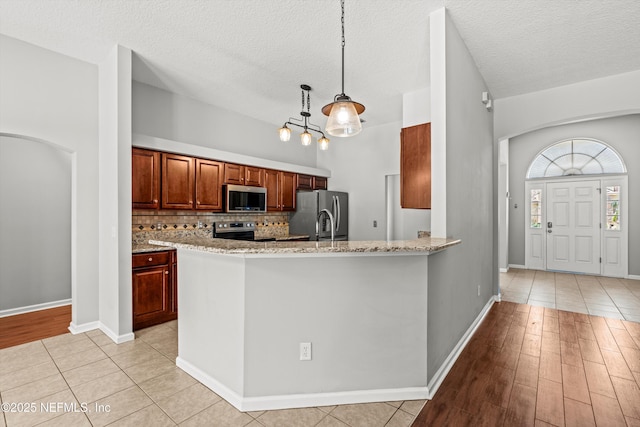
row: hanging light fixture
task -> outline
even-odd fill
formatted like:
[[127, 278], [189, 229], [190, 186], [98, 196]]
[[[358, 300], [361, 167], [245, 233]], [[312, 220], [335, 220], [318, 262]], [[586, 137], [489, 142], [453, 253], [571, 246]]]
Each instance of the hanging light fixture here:
[[287, 125], [297, 126], [304, 129], [300, 136], [302, 145], [309, 146], [312, 141], [312, 135], [310, 132], [316, 132], [322, 136], [317, 140], [321, 150], [327, 150], [329, 146], [329, 140], [324, 134], [319, 126], [310, 123], [309, 119], [311, 115], [310, 112], [310, 96], [311, 86], [304, 84], [301, 85], [302, 93], [302, 110], [300, 113], [302, 119], [290, 117], [279, 130], [280, 141], [286, 142], [290, 140], [291, 130]]
[[356, 135], [363, 129], [359, 115], [363, 113], [365, 109], [364, 105], [354, 101], [344, 93], [344, 51], [345, 47], [344, 14], [344, 0], [341, 0], [341, 19], [342, 37], [341, 41], [342, 53], [342, 92], [334, 97], [334, 102], [327, 105], [322, 108], [322, 112], [329, 117], [325, 129], [330, 135], [338, 137], [347, 137]]

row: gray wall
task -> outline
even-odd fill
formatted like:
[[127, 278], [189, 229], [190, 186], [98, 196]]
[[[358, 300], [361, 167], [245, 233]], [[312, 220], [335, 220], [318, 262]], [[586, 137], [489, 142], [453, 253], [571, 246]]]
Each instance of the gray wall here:
[[71, 163], [70, 154], [47, 144], [24, 139], [0, 136], [0, 234], [0, 311], [67, 299], [71, 299]]
[[[444, 35], [431, 33], [431, 52], [441, 52], [443, 47], [433, 43], [444, 43], [444, 51], [446, 58], [446, 75], [432, 72], [432, 94], [435, 98], [431, 108], [442, 104], [441, 91], [435, 88], [445, 84], [446, 122], [436, 118], [441, 116], [433, 114], [432, 135], [446, 135], [446, 141], [432, 140], [432, 144], [445, 144], [446, 154], [446, 181], [441, 176], [433, 176], [433, 186], [446, 182], [446, 232], [448, 237], [461, 238], [462, 244], [429, 257], [428, 313], [428, 373], [430, 381], [490, 299], [497, 291], [497, 248], [494, 237], [494, 173], [493, 116], [480, 101], [482, 92], [488, 89], [464, 43], [448, 15], [445, 15]], [[430, 24], [433, 29], [443, 26], [435, 22], [433, 13]], [[432, 205], [432, 220], [435, 214], [434, 210], [444, 208]], [[432, 152], [444, 148], [432, 146]]]
[[[71, 200], [71, 245], [72, 325], [88, 324], [98, 320], [98, 156], [98, 70], [96, 66], [0, 34], [0, 134], [25, 136], [29, 140], [44, 141], [71, 154], [72, 181]], [[43, 227], [42, 221], [32, 230], [42, 237]], [[46, 214], [46, 208], [41, 208], [41, 213]], [[4, 223], [4, 217], [0, 216], [0, 223]]]
[[[268, 123], [183, 96], [171, 93], [146, 84], [134, 81], [132, 87], [132, 102], [133, 132], [225, 151], [306, 166], [316, 167], [317, 143], [307, 147], [300, 145], [298, 133], [294, 131], [290, 141], [286, 143], [279, 140], [277, 129], [289, 118], [284, 116], [280, 123]], [[298, 106], [292, 105], [292, 115], [296, 115]]]
[[[584, 137], [598, 139], [613, 147], [622, 157], [628, 169], [629, 189], [629, 216], [632, 220], [640, 216], [640, 194], [636, 184], [640, 182], [640, 115], [636, 114], [618, 117], [582, 122], [547, 128], [523, 134], [509, 140], [509, 185], [511, 197], [509, 205], [509, 265], [525, 265], [525, 212], [524, 187], [526, 172], [531, 162], [540, 151], [553, 143], [572, 138]], [[632, 261], [640, 259], [640, 223], [630, 220], [629, 225], [629, 274], [640, 275], [640, 264]]]

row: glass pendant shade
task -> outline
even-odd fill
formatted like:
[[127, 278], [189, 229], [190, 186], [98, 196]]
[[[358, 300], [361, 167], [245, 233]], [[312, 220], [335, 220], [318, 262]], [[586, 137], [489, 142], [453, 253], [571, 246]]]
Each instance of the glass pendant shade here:
[[279, 133], [280, 139], [281, 141], [286, 142], [290, 140], [291, 132], [291, 131], [286, 125], [279, 129]]
[[321, 137], [318, 141], [319, 146], [320, 150], [326, 151], [329, 147], [329, 139], [325, 137]]
[[347, 137], [357, 135], [362, 129], [361, 122], [353, 102], [349, 101], [339, 101], [333, 103], [325, 129], [330, 135], [338, 137]]
[[306, 129], [304, 132], [300, 134], [301, 142], [303, 146], [308, 146], [311, 144], [312, 140], [312, 136]]

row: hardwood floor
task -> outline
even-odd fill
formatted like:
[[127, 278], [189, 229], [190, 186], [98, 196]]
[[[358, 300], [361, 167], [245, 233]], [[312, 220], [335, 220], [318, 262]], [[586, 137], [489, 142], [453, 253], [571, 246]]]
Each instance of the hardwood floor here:
[[606, 426], [640, 426], [640, 323], [507, 302], [495, 304], [447, 376], [433, 399], [427, 402], [412, 426]]
[[71, 305], [68, 305], [59, 307], [0, 318], [0, 349], [9, 347], [54, 336], [69, 332], [68, 328], [71, 321]]

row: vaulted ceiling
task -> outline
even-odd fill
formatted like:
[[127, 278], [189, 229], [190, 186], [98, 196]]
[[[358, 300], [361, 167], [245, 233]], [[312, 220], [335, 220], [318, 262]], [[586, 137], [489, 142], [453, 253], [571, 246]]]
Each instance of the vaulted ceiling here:
[[[340, 1], [334, 0], [0, 0], [0, 33], [98, 65], [116, 43], [134, 50], [134, 79], [278, 125], [301, 110], [300, 83], [312, 85], [312, 121], [324, 126], [325, 120], [318, 110], [340, 92]], [[346, 38], [345, 92], [368, 108], [363, 115], [368, 127], [402, 119], [402, 94], [429, 86], [429, 13], [445, 6], [468, 47], [495, 99], [640, 69], [640, 1], [631, 0], [346, 0], [345, 12]]]

